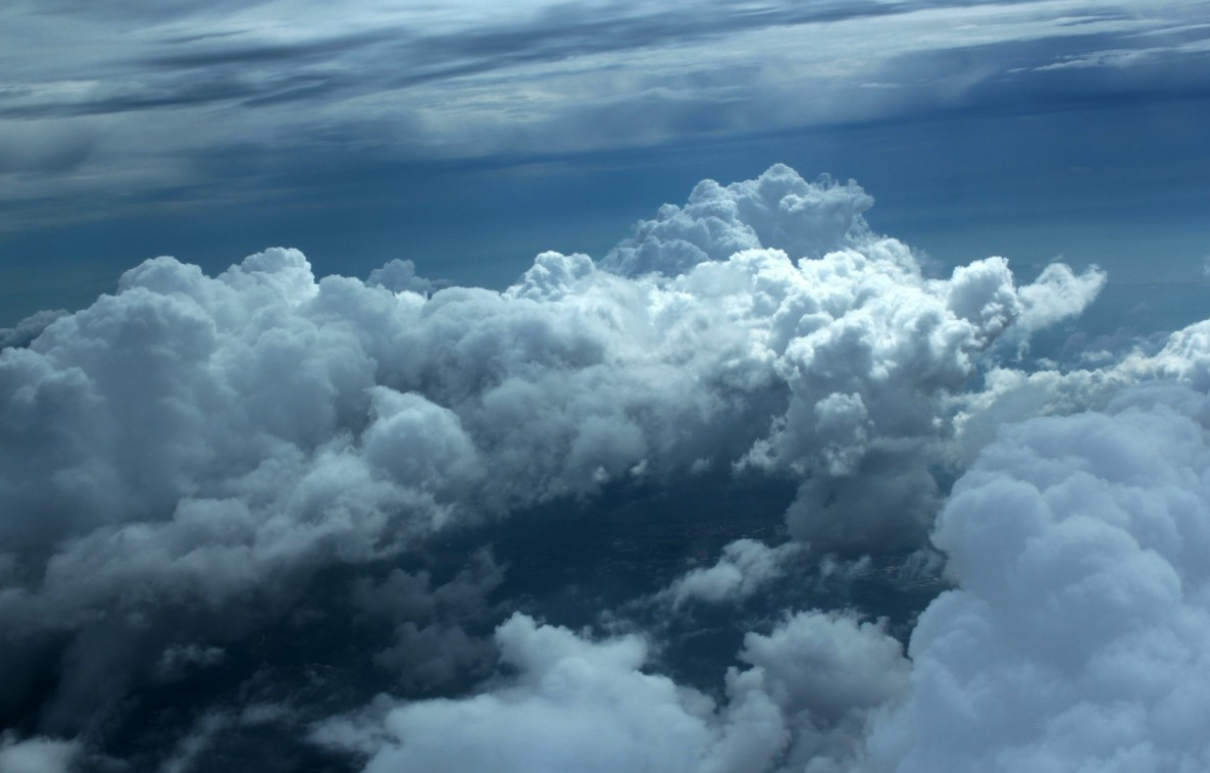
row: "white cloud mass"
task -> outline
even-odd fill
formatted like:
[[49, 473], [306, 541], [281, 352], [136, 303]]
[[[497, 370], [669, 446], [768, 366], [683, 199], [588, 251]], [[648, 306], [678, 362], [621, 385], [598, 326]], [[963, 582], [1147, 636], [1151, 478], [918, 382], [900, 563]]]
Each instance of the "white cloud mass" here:
[[1184, 386], [1161, 384], [1122, 392], [1103, 412], [1035, 419], [1003, 433], [958, 484], [932, 539], [946, 554], [959, 589], [943, 594], [926, 610], [912, 636], [911, 694], [905, 704], [882, 716], [871, 741], [873, 769], [899, 772], [974, 769], [992, 771], [1047, 770], [1194, 771], [1210, 765], [1210, 744], [1201, 726], [1210, 693], [1210, 580], [1204, 558], [1210, 550], [1210, 429], [1207, 396]]
[[850, 617], [811, 612], [790, 617], [769, 636], [749, 635], [739, 658], [752, 667], [727, 671], [724, 704], [662, 676], [645, 673], [646, 645], [635, 635], [596, 642], [516, 614], [497, 629], [496, 638], [503, 660], [517, 669], [519, 674], [488, 692], [464, 699], [424, 701], [395, 706], [383, 702], [362, 714], [331, 720], [315, 730], [319, 743], [371, 753], [366, 773], [411, 769], [553, 773], [572, 769], [606, 773], [641, 770], [719, 773], [769, 770], [783, 756], [815, 772], [850, 759], [870, 709], [901, 693], [905, 685], [907, 665], [898, 644], [873, 623], [859, 623]]
[[[1206, 484], [1210, 322], [1175, 332], [1166, 347], [1080, 370], [1014, 369], [1001, 361], [1042, 328], [1077, 314], [1094, 300], [1106, 277], [1056, 264], [1022, 287], [1000, 256], [928, 277], [907, 245], [872, 231], [861, 215], [873, 201], [856, 183], [809, 182], [780, 164], [746, 183], [699, 183], [684, 207], [666, 206], [601, 261], [547, 251], [505, 292], [431, 284], [400, 260], [362, 280], [316, 276], [300, 251], [270, 248], [215, 276], [163, 256], [125, 273], [116, 292], [73, 314], [40, 316], [0, 357], [0, 717], [17, 717], [0, 754], [46, 767], [101, 748], [127, 697], [239, 661], [241, 648], [305, 614], [342, 614], [385, 635], [366, 656], [408, 694], [314, 723], [311, 734], [328, 747], [361, 753], [369, 769], [676, 771], [1201, 770], [1210, 758], [1196, 719], [1205, 716], [1210, 635], [1204, 562], [1210, 525]], [[956, 585], [920, 615], [906, 660], [889, 624], [848, 609], [795, 611], [748, 622], [736, 668], [720, 667], [714, 692], [661, 674], [660, 642], [623, 626], [606, 639], [546, 623], [532, 595], [493, 607], [483, 600], [507, 587], [508, 567], [480, 552], [452, 579], [420, 568], [430, 552], [524, 510], [589, 501], [637, 487], [691, 487], [710, 479], [781, 481], [795, 490], [780, 541], [731, 538], [715, 564], [660, 582], [676, 616], [688, 603], [747, 600], [823, 551], [917, 550], [931, 531]], [[328, 582], [347, 569], [351, 585]]]

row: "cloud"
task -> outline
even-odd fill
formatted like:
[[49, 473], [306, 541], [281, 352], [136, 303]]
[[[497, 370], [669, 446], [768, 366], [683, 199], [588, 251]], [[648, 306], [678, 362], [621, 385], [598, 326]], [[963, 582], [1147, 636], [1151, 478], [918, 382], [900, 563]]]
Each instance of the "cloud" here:
[[317, 742], [368, 754], [367, 773], [405, 768], [463, 771], [552, 771], [573, 768], [592, 771], [669, 770], [714, 773], [770, 770], [786, 752], [792, 765], [804, 764], [814, 773], [853, 758], [870, 709], [902, 693], [908, 667], [898, 644], [877, 625], [844, 616], [810, 612], [792, 616], [768, 635], [750, 634], [739, 657], [752, 668], [727, 671], [724, 704], [645, 669], [646, 644], [634, 634], [597, 642], [517, 613], [497, 629], [496, 640], [503, 662], [516, 669], [517, 674], [471, 697], [403, 703], [381, 702], [362, 713], [333, 719], [315, 728]]
[[[496, 636], [503, 660], [518, 669], [517, 677], [499, 690], [458, 701], [429, 701], [390, 708], [380, 720], [353, 718], [319, 727], [316, 738], [328, 744], [356, 748], [379, 745], [365, 769], [371, 771], [412, 768], [458, 771], [528, 771], [576, 769], [604, 772], [641, 769], [738, 771], [737, 750], [775, 752], [784, 733], [775, 709], [762, 694], [737, 681], [732, 685], [734, 708], [721, 715], [707, 696], [679, 687], [668, 679], [639, 671], [647, 654], [642, 640], [632, 636], [598, 643], [581, 639], [566, 629], [538, 625], [528, 617], [515, 615], [499, 627]], [[743, 764], [764, 763], [758, 758], [746, 758]]]
[[96, 137], [84, 127], [64, 126], [62, 122], [42, 121], [19, 122], [5, 122], [6, 127], [5, 136], [0, 142], [0, 176], [16, 173], [33, 173], [56, 174], [74, 171], [88, 160], [96, 144]]
[[[97, 82], [87, 82], [90, 88], [48, 93], [46, 101], [34, 99], [22, 114], [107, 113], [229, 101], [252, 95], [268, 96], [302, 76], [332, 82], [343, 98], [425, 83], [500, 72], [526, 65], [548, 65], [591, 56], [621, 56], [640, 50], [713, 41], [746, 32], [901, 14], [944, 3], [893, 4], [864, 3], [843, 7], [770, 6], [755, 14], [741, 2], [704, 2], [692, 8], [667, 3], [642, 6], [632, 3], [578, 5], [541, 2], [503, 12], [469, 3], [454, 3], [445, 8], [383, 9], [370, 2], [336, 18], [305, 3], [255, 3], [295, 22], [287, 31], [244, 7], [179, 3], [167, 8], [126, 7], [118, 17], [97, 16], [87, 4], [67, 2], [45, 11], [74, 21], [57, 32], [61, 38], [142, 21], [148, 10], [154, 10], [156, 32], [140, 39], [136, 55], [99, 46], [82, 52], [120, 85], [109, 91]], [[37, 30], [41, 19], [35, 14], [13, 18], [14, 24]], [[364, 65], [389, 60], [403, 65], [401, 71], [385, 71]], [[17, 93], [27, 99], [39, 89], [31, 88]], [[348, 77], [352, 66], [358, 66], [358, 77]], [[212, 89], [217, 84], [239, 87]]]
[[685, 273], [692, 267], [707, 260], [721, 261], [742, 250], [765, 247], [783, 250], [792, 257], [820, 258], [829, 252], [870, 242], [871, 232], [861, 216], [874, 202], [854, 181], [841, 186], [825, 176], [815, 184], [808, 183], [789, 167], [776, 164], [757, 180], [740, 182], [725, 187], [709, 179], [695, 187], [685, 208], [665, 204], [655, 220], [639, 222], [635, 236], [622, 242], [605, 256], [602, 265], [613, 272], [633, 276], [654, 272], [670, 275]]
[[[547, 252], [506, 292], [426, 284], [406, 262], [390, 263], [365, 282], [335, 275], [317, 280], [305, 255], [293, 249], [269, 248], [214, 276], [165, 256], [124, 273], [115, 293], [29, 332], [29, 346], [0, 350], [0, 625], [13, 645], [0, 660], [0, 717], [35, 717], [32, 731], [70, 737], [119, 715], [127, 693], [228, 662], [205, 653], [237, 650], [254, 632], [279, 631], [296, 606], [312, 600], [321, 614], [339, 609], [338, 592], [314, 590], [318, 578], [343, 571], [393, 577], [434, 608], [401, 618], [379, 603], [391, 644], [373, 644], [380, 665], [400, 670], [396, 680], [420, 690], [449, 684], [486, 664], [474, 605], [441, 605], [445, 586], [411, 570], [392, 576], [382, 565], [424, 554], [436, 541], [540, 505], [590, 499], [633, 486], [689, 485], [702, 474], [794, 482], [799, 492], [786, 517], [792, 537], [830, 550], [917, 545], [928, 529], [942, 494], [936, 471], [954, 463], [954, 435], [978, 403], [959, 399], [996, 341], [1075, 312], [1094, 296], [1102, 277], [1054, 268], [1036, 284], [1018, 288], [1004, 259], [990, 258], [958, 268], [949, 279], [926, 279], [908, 246], [872, 232], [860, 217], [872, 201], [856, 184], [810, 183], [780, 164], [752, 182], [699, 184], [685, 207], [667, 207], [599, 265], [586, 256]], [[687, 595], [743, 596], [769, 577], [781, 553], [738, 542], [719, 566], [689, 581]], [[694, 743], [713, 749], [746, 711], [747, 677], [738, 678], [728, 718], [685, 720]], [[466, 580], [488, 595], [491, 582]]]
[[57, 319], [68, 314], [67, 310], [43, 310], [21, 320], [12, 328], [0, 329], [0, 349], [12, 347], [22, 348], [27, 346], [42, 333], [44, 329]]
[[80, 751], [78, 744], [65, 741], [39, 737], [19, 741], [6, 734], [0, 737], [0, 765], [6, 773], [67, 773]]
[[1208, 460], [1205, 392], [1163, 383], [1122, 392], [1101, 412], [1032, 420], [1004, 432], [959, 482], [932, 539], [945, 552], [958, 589], [941, 595], [923, 614], [911, 638], [911, 693], [905, 704], [882, 715], [870, 742], [872, 769], [906, 772], [943, 769], [1020, 770], [1195, 770], [1210, 760], [1210, 749], [1194, 718], [1204, 715], [1209, 674], [1210, 614], [1203, 557], [1210, 544], [1210, 496], [1203, 473]]
[[712, 603], [741, 601], [758, 592], [768, 583], [784, 574], [783, 563], [801, 553], [803, 546], [790, 542], [773, 549], [755, 540], [745, 538], [728, 543], [717, 563], [708, 568], [692, 570], [676, 580], [665, 592], [675, 607], [694, 600]]
[[1095, 270], [1086, 272], [1083, 276], [1076, 276], [1068, 266], [1056, 263], [1048, 265], [1036, 281], [1021, 291], [1021, 299], [1023, 307], [1021, 324], [1027, 330], [1037, 330], [1078, 314], [1088, 306], [1104, 286], [1106, 279], [1104, 274]]
[[791, 744], [778, 770], [799, 770], [815, 773], [852, 770], [861, 754], [873, 712], [900, 699], [907, 693], [910, 665], [899, 642], [887, 635], [882, 622], [863, 621], [850, 614], [811, 612], [794, 614], [767, 635], [748, 633], [738, 658], [755, 667], [749, 674], [761, 673], [768, 694], [786, 718], [791, 731]]
[[[373, 711], [327, 722], [316, 731], [322, 742], [359, 749], [369, 756], [367, 772], [411, 765], [464, 769], [537, 770], [572, 759], [591, 760], [597, 770], [643, 769], [728, 770], [724, 760], [743, 761], [737, 769], [864, 773], [952, 770], [1199, 770], [1210, 756], [1201, 724], [1210, 676], [1210, 575], [1201, 559], [1210, 547], [1210, 495], [1204, 471], [1210, 461], [1210, 404], [1204, 390], [1171, 381], [1158, 380], [1118, 391], [1102, 410], [1033, 419], [1005, 429], [958, 482], [931, 539], [947, 556], [949, 577], [958, 584], [931, 603], [913, 630], [908, 660], [883, 626], [840, 613], [804, 612], [786, 617], [768, 633], [748, 633], [738, 657], [748, 669], [729, 671], [721, 704], [644, 670], [644, 643], [633, 636], [598, 642], [515, 615], [496, 635], [503, 657], [518, 673], [463, 699], [378, 705]], [[673, 735], [650, 740], [632, 720], [660, 711]], [[460, 758], [448, 737], [471, 738], [472, 754]], [[718, 750], [740, 748], [744, 756], [728, 758]], [[670, 737], [681, 756], [666, 757]]]
[[414, 263], [409, 260], [400, 260], [396, 259], [389, 262], [382, 267], [372, 271], [365, 284], [373, 286], [381, 286], [395, 293], [407, 291], [422, 294], [426, 294], [437, 288], [437, 284], [422, 277], [417, 276]]
[[473, 555], [470, 564], [449, 582], [433, 587], [431, 572], [422, 571], [412, 574], [396, 568], [380, 584], [361, 577], [353, 585], [353, 601], [367, 624], [389, 623], [393, 628], [392, 644], [372, 657], [375, 665], [393, 676], [408, 694], [425, 694], [482, 677], [492, 664], [490, 644], [466, 632], [468, 627], [481, 625], [493, 615], [486, 600], [503, 582], [504, 569], [496, 564], [489, 551]]

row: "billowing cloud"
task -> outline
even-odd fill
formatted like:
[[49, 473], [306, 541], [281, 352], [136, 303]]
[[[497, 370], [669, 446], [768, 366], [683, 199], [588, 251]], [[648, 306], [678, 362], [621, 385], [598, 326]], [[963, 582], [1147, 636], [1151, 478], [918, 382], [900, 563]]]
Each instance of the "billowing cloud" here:
[[909, 664], [898, 641], [888, 636], [880, 623], [859, 620], [850, 615], [809, 612], [794, 615], [767, 635], [748, 633], [739, 659], [756, 667], [749, 674], [761, 673], [770, 697], [782, 712], [791, 730], [791, 743], [778, 771], [800, 770], [815, 773], [851, 770], [860, 756], [874, 710], [900, 699], [907, 693]]
[[[318, 578], [365, 570], [379, 578], [352, 591], [364, 614], [382, 614], [392, 642], [373, 644], [378, 664], [411, 689], [431, 689], [491, 665], [484, 640], [466, 626], [482, 607], [437, 600], [463, 586], [482, 598], [500, 584], [489, 569], [446, 583], [389, 562], [420, 559], [447, 539], [537, 505], [590, 500], [602, 493], [733, 475], [793, 482], [799, 493], [785, 516], [792, 537], [830, 549], [916, 547], [927, 532], [944, 490], [938, 474], [961, 456], [952, 446], [977, 402], [959, 398], [1003, 337], [1024, 340], [1039, 326], [1075, 312], [1094, 298], [1104, 275], [1051, 268], [1033, 285], [1018, 287], [1004, 258], [981, 259], [944, 278], [926, 278], [908, 246], [872, 232], [860, 215], [872, 201], [856, 184], [810, 183], [779, 164], [754, 181], [700, 184], [685, 207], [666, 207], [598, 265], [586, 256], [547, 252], [506, 292], [426, 284], [406, 262], [389, 264], [366, 281], [336, 276], [317, 279], [298, 250], [270, 248], [213, 277], [169, 257], [156, 258], [123, 274], [116, 291], [79, 312], [52, 319], [27, 346], [0, 350], [0, 626], [10, 644], [0, 662], [0, 716], [32, 717], [29, 731], [69, 737], [102, 723], [131, 691], [232, 661], [223, 655], [255, 632], [280, 631], [300, 604], [334, 615], [342, 602]], [[722, 714], [703, 713], [663, 685], [670, 711], [687, 711], [684, 765], [723, 754], [748, 714], [765, 712], [741, 674]], [[739, 542], [715, 569], [687, 582], [707, 597], [747, 594], [770, 574], [772, 556]], [[368, 588], [397, 586], [415, 593], [412, 614], [396, 614]], [[605, 663], [638, 685], [639, 654]], [[534, 628], [532, 635], [580, 647], [572, 635]]]
[[615, 247], [603, 260], [603, 266], [618, 273], [634, 276], [656, 271], [669, 276], [685, 273], [694, 266], [708, 260], [721, 261], [744, 249], [777, 248], [794, 257], [819, 258], [830, 252], [870, 242], [872, 235], [861, 215], [873, 205], [873, 199], [853, 182], [841, 185], [824, 176], [817, 185], [806, 182], [788, 167], [778, 165], [758, 179], [723, 186], [712, 180], [703, 181], [691, 193], [685, 208], [665, 204], [654, 220], [639, 222], [634, 236]]
[[498, 691], [459, 701], [443, 700], [411, 704], [390, 709], [382, 719], [362, 718], [333, 722], [317, 731], [322, 742], [355, 748], [386, 741], [367, 765], [368, 772], [411, 768], [458, 771], [528, 771], [578, 769], [604, 772], [628, 770], [741, 771], [753, 762], [750, 752], [776, 753], [784, 733], [775, 709], [758, 689], [737, 679], [732, 687], [734, 706], [721, 715], [707, 696], [679, 687], [667, 678], [641, 673], [646, 648], [639, 638], [629, 637], [598, 643], [583, 640], [565, 629], [537, 625], [525, 616], [513, 616], [496, 631], [503, 660], [519, 670], [518, 678]]
[[871, 741], [872, 769], [904, 772], [946, 769], [1017, 770], [1200, 770], [1210, 759], [1210, 749], [1200, 728], [1210, 676], [1210, 612], [1204, 556], [1210, 547], [1210, 497], [1205, 472], [1210, 457], [1206, 394], [1183, 386], [1160, 385], [1123, 392], [1102, 412], [1032, 420], [1005, 432], [960, 481], [932, 539], [948, 554], [950, 570], [960, 587], [939, 597], [922, 616], [912, 636], [911, 698], [882, 716]]
[[498, 628], [495, 637], [503, 658], [518, 674], [486, 692], [458, 700], [434, 700], [394, 705], [382, 702], [363, 713], [329, 720], [315, 730], [317, 742], [368, 754], [367, 773], [403, 769], [527, 771], [589, 770], [605, 773], [639, 770], [749, 773], [770, 770], [788, 755], [788, 766], [819, 773], [853, 761], [871, 709], [902, 694], [908, 667], [898, 644], [877, 625], [844, 616], [810, 612], [792, 616], [768, 635], [749, 634], [739, 658], [752, 667], [727, 671], [723, 704], [660, 675], [645, 673], [646, 643], [634, 635], [600, 641], [588, 640], [562, 628], [539, 625], [527, 617], [516, 614]]
[[391, 645], [373, 656], [374, 664], [410, 692], [425, 693], [484, 676], [492, 664], [491, 649], [487, 642], [467, 633], [467, 627], [491, 618], [487, 597], [501, 585], [504, 572], [489, 552], [481, 552], [451, 581], [434, 587], [431, 573], [427, 571], [412, 573], [396, 568], [381, 582], [375, 583], [364, 577], [353, 583], [353, 601], [364, 623], [393, 626]]

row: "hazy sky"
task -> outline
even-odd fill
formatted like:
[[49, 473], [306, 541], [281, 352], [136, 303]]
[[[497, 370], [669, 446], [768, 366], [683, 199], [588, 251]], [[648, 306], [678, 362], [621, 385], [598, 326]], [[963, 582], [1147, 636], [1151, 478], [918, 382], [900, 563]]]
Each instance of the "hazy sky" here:
[[558, 3], [262, 2], [126, 2], [117, 6], [64, 0], [14, 1], [0, 11], [0, 289], [7, 324], [42, 307], [81, 306], [142, 259], [165, 253], [217, 270], [268, 245], [302, 247], [320, 272], [362, 276], [394, 257], [414, 260], [423, 274], [500, 287], [515, 279], [541, 249], [582, 250], [598, 256], [661, 203], [679, 201], [698, 179], [745, 180], [781, 160], [803, 174], [856, 178], [879, 202], [872, 224], [951, 264], [1003, 252], [1027, 275], [1057, 255], [1110, 268], [1111, 282], [1197, 281], [1210, 244], [1202, 213], [1209, 210], [1210, 6], [1203, 2], [650, 2]]

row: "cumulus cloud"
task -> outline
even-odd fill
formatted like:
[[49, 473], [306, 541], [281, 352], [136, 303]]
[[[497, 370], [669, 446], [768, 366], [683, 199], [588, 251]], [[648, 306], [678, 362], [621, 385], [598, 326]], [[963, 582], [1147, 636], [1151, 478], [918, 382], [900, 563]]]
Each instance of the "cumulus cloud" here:
[[881, 622], [862, 621], [849, 614], [813, 612], [795, 614], [767, 635], [748, 633], [738, 657], [762, 674], [769, 695], [782, 712], [791, 730], [791, 744], [779, 770], [815, 773], [851, 770], [861, 755], [863, 742], [876, 709], [903, 698], [908, 688], [909, 664], [898, 641], [888, 636]]
[[[1005, 429], [957, 483], [932, 535], [957, 586], [931, 603], [912, 632], [909, 661], [882, 625], [840, 613], [807, 612], [789, 616], [767, 633], [749, 632], [737, 657], [749, 667], [728, 672], [724, 700], [695, 711], [700, 695], [681, 687], [679, 705], [666, 678], [644, 674], [642, 642], [632, 637], [599, 643], [515, 617], [498, 632], [498, 645], [519, 674], [463, 700], [379, 706], [377, 715], [334, 721], [319, 731], [328, 743], [362, 743], [371, 772], [407, 762], [446, 768], [454, 745], [440, 740], [471, 725], [499, 770], [543, 769], [543, 761], [582, 757], [599, 761], [599, 769], [720, 769], [712, 750], [733, 742], [746, 750], [742, 769], [864, 773], [952, 770], [1201, 770], [1210, 760], [1202, 725], [1210, 683], [1210, 577], [1203, 558], [1210, 548], [1210, 400], [1185, 369], [1183, 382], [1162, 379], [1116, 391], [1101, 410], [1038, 418]], [[666, 748], [620, 720], [663, 708], [670, 727], [693, 717], [675, 760], [660, 756]], [[1190, 360], [1197, 337], [1184, 330], [1158, 360], [1173, 369], [1181, 351]], [[577, 746], [580, 725], [604, 728], [613, 757], [592, 745]], [[559, 720], [568, 732], [550, 735], [534, 730], [556, 700], [566, 713]], [[732, 716], [739, 705], [761, 707], [743, 733]], [[732, 545], [719, 566], [745, 552], [766, 557], [768, 548]], [[537, 742], [517, 751], [500, 723]], [[614, 668], [608, 687], [583, 688]], [[641, 695], [642, 711], [628, 702]]]
[[[225, 662], [218, 653], [282, 621], [324, 570], [367, 568], [423, 551], [436, 539], [543, 503], [590, 499], [606, 490], [687, 482], [704, 473], [776, 477], [799, 485], [786, 519], [792, 536], [830, 549], [917, 544], [926, 532], [943, 493], [935, 471], [960, 456], [950, 446], [978, 407], [959, 398], [996, 341], [1072, 314], [1094, 297], [1101, 274], [1049, 269], [1037, 283], [1018, 288], [1003, 258], [979, 260], [943, 279], [926, 279], [908, 246], [871, 232], [860, 215], [873, 201], [857, 185], [807, 181], [777, 165], [756, 180], [726, 186], [704, 181], [684, 208], [667, 207], [602, 261], [548, 251], [506, 292], [432, 285], [405, 262], [390, 263], [365, 282], [335, 275], [318, 279], [298, 250], [270, 248], [215, 276], [163, 256], [123, 274], [117, 290], [82, 311], [30, 323], [27, 344], [0, 350], [0, 623], [10, 645], [0, 659], [0, 717], [36, 716], [32, 731], [70, 736], [100, 722], [132, 689]], [[380, 664], [430, 664], [400, 679], [435, 685], [484, 662], [482, 646], [462, 625], [470, 606], [389, 619], [395, 639]], [[783, 554], [743, 542], [677, 592], [707, 598], [739, 597], [761, 586]], [[688, 749], [709, 757], [743, 733], [726, 729], [764, 704], [747, 702], [752, 676], [738, 676], [724, 717], [684, 705]], [[435, 604], [443, 586], [412, 572], [386, 581], [419, 587], [417, 604]], [[636, 654], [609, 667], [633, 671]]]
[[[675, 685], [670, 679], [641, 672], [647, 650], [641, 639], [633, 636], [601, 642], [585, 641], [566, 629], [538, 625], [530, 618], [516, 614], [498, 629], [496, 637], [503, 661], [518, 669], [518, 676], [500, 689], [463, 700], [428, 701], [390, 708], [381, 720], [354, 718], [333, 722], [317, 730], [317, 738], [326, 743], [357, 748], [379, 744], [365, 770], [424, 769], [458, 771], [655, 770], [748, 770], [753, 762], [761, 766], [780, 748], [783, 731], [776, 711], [765, 696], [748, 683], [735, 681], [731, 687], [734, 707], [722, 714], [707, 696]], [[737, 756], [740, 750], [763, 752], [767, 760]]]
[[719, 560], [712, 567], [692, 570], [674, 582], [664, 593], [676, 607], [693, 600], [713, 603], [741, 601], [759, 591], [768, 583], [784, 573], [784, 562], [802, 553], [802, 544], [790, 543], [773, 548], [755, 540], [744, 538], [728, 544]]
[[436, 288], [439, 284], [417, 275], [413, 261], [396, 259], [389, 262], [380, 268], [371, 271], [366, 283], [372, 286], [381, 286], [396, 293], [406, 291], [425, 294]]
[[1200, 726], [1210, 685], [1210, 581], [1203, 558], [1210, 547], [1210, 497], [1205, 472], [1210, 461], [1209, 406], [1205, 393], [1177, 385], [1159, 384], [1120, 393], [1103, 412], [1034, 419], [1003, 433], [959, 483], [939, 522], [933, 541], [948, 554], [950, 572], [961, 587], [938, 598], [921, 617], [911, 639], [911, 693], [905, 704], [883, 715], [870, 742], [872, 769], [903, 772], [947, 769], [1014, 770], [1201, 770], [1210, 760], [1210, 748]]
[[1021, 325], [1031, 331], [1043, 328], [1063, 319], [1079, 314], [1094, 300], [1106, 281], [1105, 274], [1094, 269], [1078, 276], [1065, 264], [1055, 263], [1047, 266], [1035, 282], [1023, 288], [1020, 294], [1023, 307]]
[[907, 665], [898, 643], [875, 624], [843, 615], [808, 612], [792, 616], [768, 635], [749, 634], [739, 658], [752, 667], [727, 671], [723, 703], [643, 669], [648, 647], [635, 634], [597, 642], [517, 613], [496, 630], [502, 661], [516, 669], [516, 675], [472, 697], [393, 704], [385, 699], [364, 712], [331, 720], [315, 728], [315, 739], [323, 744], [368, 753], [367, 773], [401, 769], [527, 771], [590, 770], [602, 772], [648, 770], [754, 773], [775, 768], [788, 753], [789, 765], [821, 773], [853, 759], [871, 709], [900, 694], [905, 687]]
[[669, 204], [662, 207], [655, 219], [638, 223], [635, 235], [615, 247], [603, 260], [604, 268], [630, 276], [656, 272], [675, 276], [706, 260], [724, 260], [745, 249], [766, 248], [781, 249], [793, 257], [818, 258], [839, 248], [859, 246], [870, 239], [870, 231], [861, 214], [872, 206], [874, 200], [855, 183], [839, 184], [824, 175], [816, 184], [805, 181], [792, 169], [779, 163], [757, 179], [724, 186], [710, 179], [696, 185], [684, 208]]

